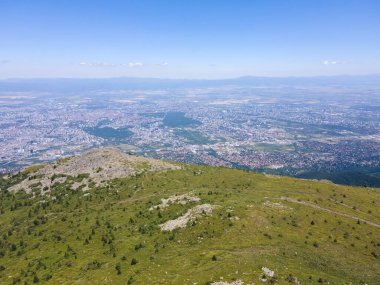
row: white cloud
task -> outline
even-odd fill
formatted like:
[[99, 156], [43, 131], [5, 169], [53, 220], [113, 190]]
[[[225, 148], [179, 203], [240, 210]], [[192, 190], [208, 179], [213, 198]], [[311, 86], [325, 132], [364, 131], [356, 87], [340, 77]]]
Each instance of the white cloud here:
[[339, 62], [335, 60], [324, 60], [322, 63], [322, 64], [327, 65], [334, 65], [339, 64], [343, 64], [346, 62]]
[[78, 64], [82, 66], [97, 67], [128, 67], [132, 68], [137, 67], [142, 67], [144, 64], [140, 62], [130, 62], [127, 64], [121, 63], [113, 64], [115, 63], [97, 62], [89, 62], [83, 61]]
[[10, 60], [2, 59], [4, 60], [0, 60], [0, 64], [5, 64], [10, 63]]
[[128, 66], [132, 68], [136, 67], [140, 67], [143, 66], [143, 63], [139, 62], [130, 62], [129, 61]]
[[117, 66], [117, 64], [113, 64], [102, 62], [96, 62], [94, 63], [89, 63], [86, 65], [97, 67], [107, 67], [111, 66], [109, 67]]

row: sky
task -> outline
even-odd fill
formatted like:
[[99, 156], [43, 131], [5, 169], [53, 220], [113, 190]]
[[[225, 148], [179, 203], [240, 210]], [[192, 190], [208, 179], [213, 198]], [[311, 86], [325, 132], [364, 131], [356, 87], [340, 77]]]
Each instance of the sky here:
[[210, 79], [246, 76], [301, 76], [374, 74], [380, 72], [380, 1], [376, 0], [175, 0], [62, 0], [58, 1], [44, 0], [0, 0], [0, 78], [39, 78], [53, 77], [86, 78], [119, 77], [193, 78]]

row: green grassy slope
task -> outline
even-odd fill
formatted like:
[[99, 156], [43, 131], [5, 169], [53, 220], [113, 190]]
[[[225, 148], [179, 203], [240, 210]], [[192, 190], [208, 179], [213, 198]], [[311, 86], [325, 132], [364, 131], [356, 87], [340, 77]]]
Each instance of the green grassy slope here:
[[[276, 272], [274, 278], [267, 277], [266, 284], [296, 284], [296, 279], [303, 284], [380, 284], [380, 189], [339, 186], [331, 184], [284, 177], [269, 176], [232, 169], [185, 165], [182, 170], [169, 170], [165, 172], [148, 172], [130, 178], [112, 180], [109, 187], [92, 188], [86, 195], [81, 191], [67, 190], [67, 183], [55, 184], [49, 197], [22, 193], [1, 192], [0, 239], [0, 284], [209, 284], [222, 279], [227, 282], [241, 280], [248, 284], [252, 283], [261, 284], [262, 267], [266, 267]], [[178, 217], [194, 206], [206, 203], [219, 206], [209, 215], [202, 215], [185, 227], [171, 232], [162, 232], [158, 225]], [[161, 198], [190, 192], [201, 199], [198, 203], [174, 204], [167, 207], [150, 211], [149, 207], [160, 204]], [[0, 181], [9, 185], [20, 177]]]

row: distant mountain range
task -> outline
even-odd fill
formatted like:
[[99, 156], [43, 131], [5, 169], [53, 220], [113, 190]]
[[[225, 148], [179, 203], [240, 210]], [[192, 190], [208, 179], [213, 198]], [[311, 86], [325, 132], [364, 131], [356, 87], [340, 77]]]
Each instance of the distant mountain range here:
[[70, 91], [87, 90], [110, 89], [141, 89], [164, 88], [180, 88], [203, 87], [216, 87], [233, 85], [236, 86], [290, 86], [298, 85], [309, 86], [328, 86], [363, 87], [367, 86], [369, 88], [380, 87], [380, 75], [376, 74], [374, 75], [366, 75], [354, 76], [350, 75], [334, 76], [300, 77], [261, 77], [249, 76], [227, 79], [206, 80], [196, 79], [171, 79], [149, 78], [132, 78], [128, 77], [88, 79], [62, 78], [21, 79], [16, 78], [12, 79], [0, 80], [0, 91]]

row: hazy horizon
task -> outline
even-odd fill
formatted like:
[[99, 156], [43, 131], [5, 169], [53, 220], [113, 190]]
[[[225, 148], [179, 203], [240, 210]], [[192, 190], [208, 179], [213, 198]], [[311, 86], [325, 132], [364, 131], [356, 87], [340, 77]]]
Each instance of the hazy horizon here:
[[41, 77], [10, 77], [0, 78], [0, 81], [17, 80], [90, 80], [105, 79], [103, 80], [112, 79], [130, 79], [163, 80], [170, 80], [177, 81], [175, 80], [202, 81], [210, 81], [233, 80], [246, 78], [259, 79], [302, 79], [325, 78], [357, 78], [376, 77], [380, 76], [380, 73], [356, 74], [343, 74], [329, 75], [299, 75], [277, 76], [272, 76], [247, 75], [213, 78], [208, 78], [186, 77], [178, 77], [170, 78], [172, 77], [136, 76], [113, 76], [105, 77], [107, 76], [99, 77], [69, 77], [71, 76], [63, 77], [51, 77], [47, 76]]

